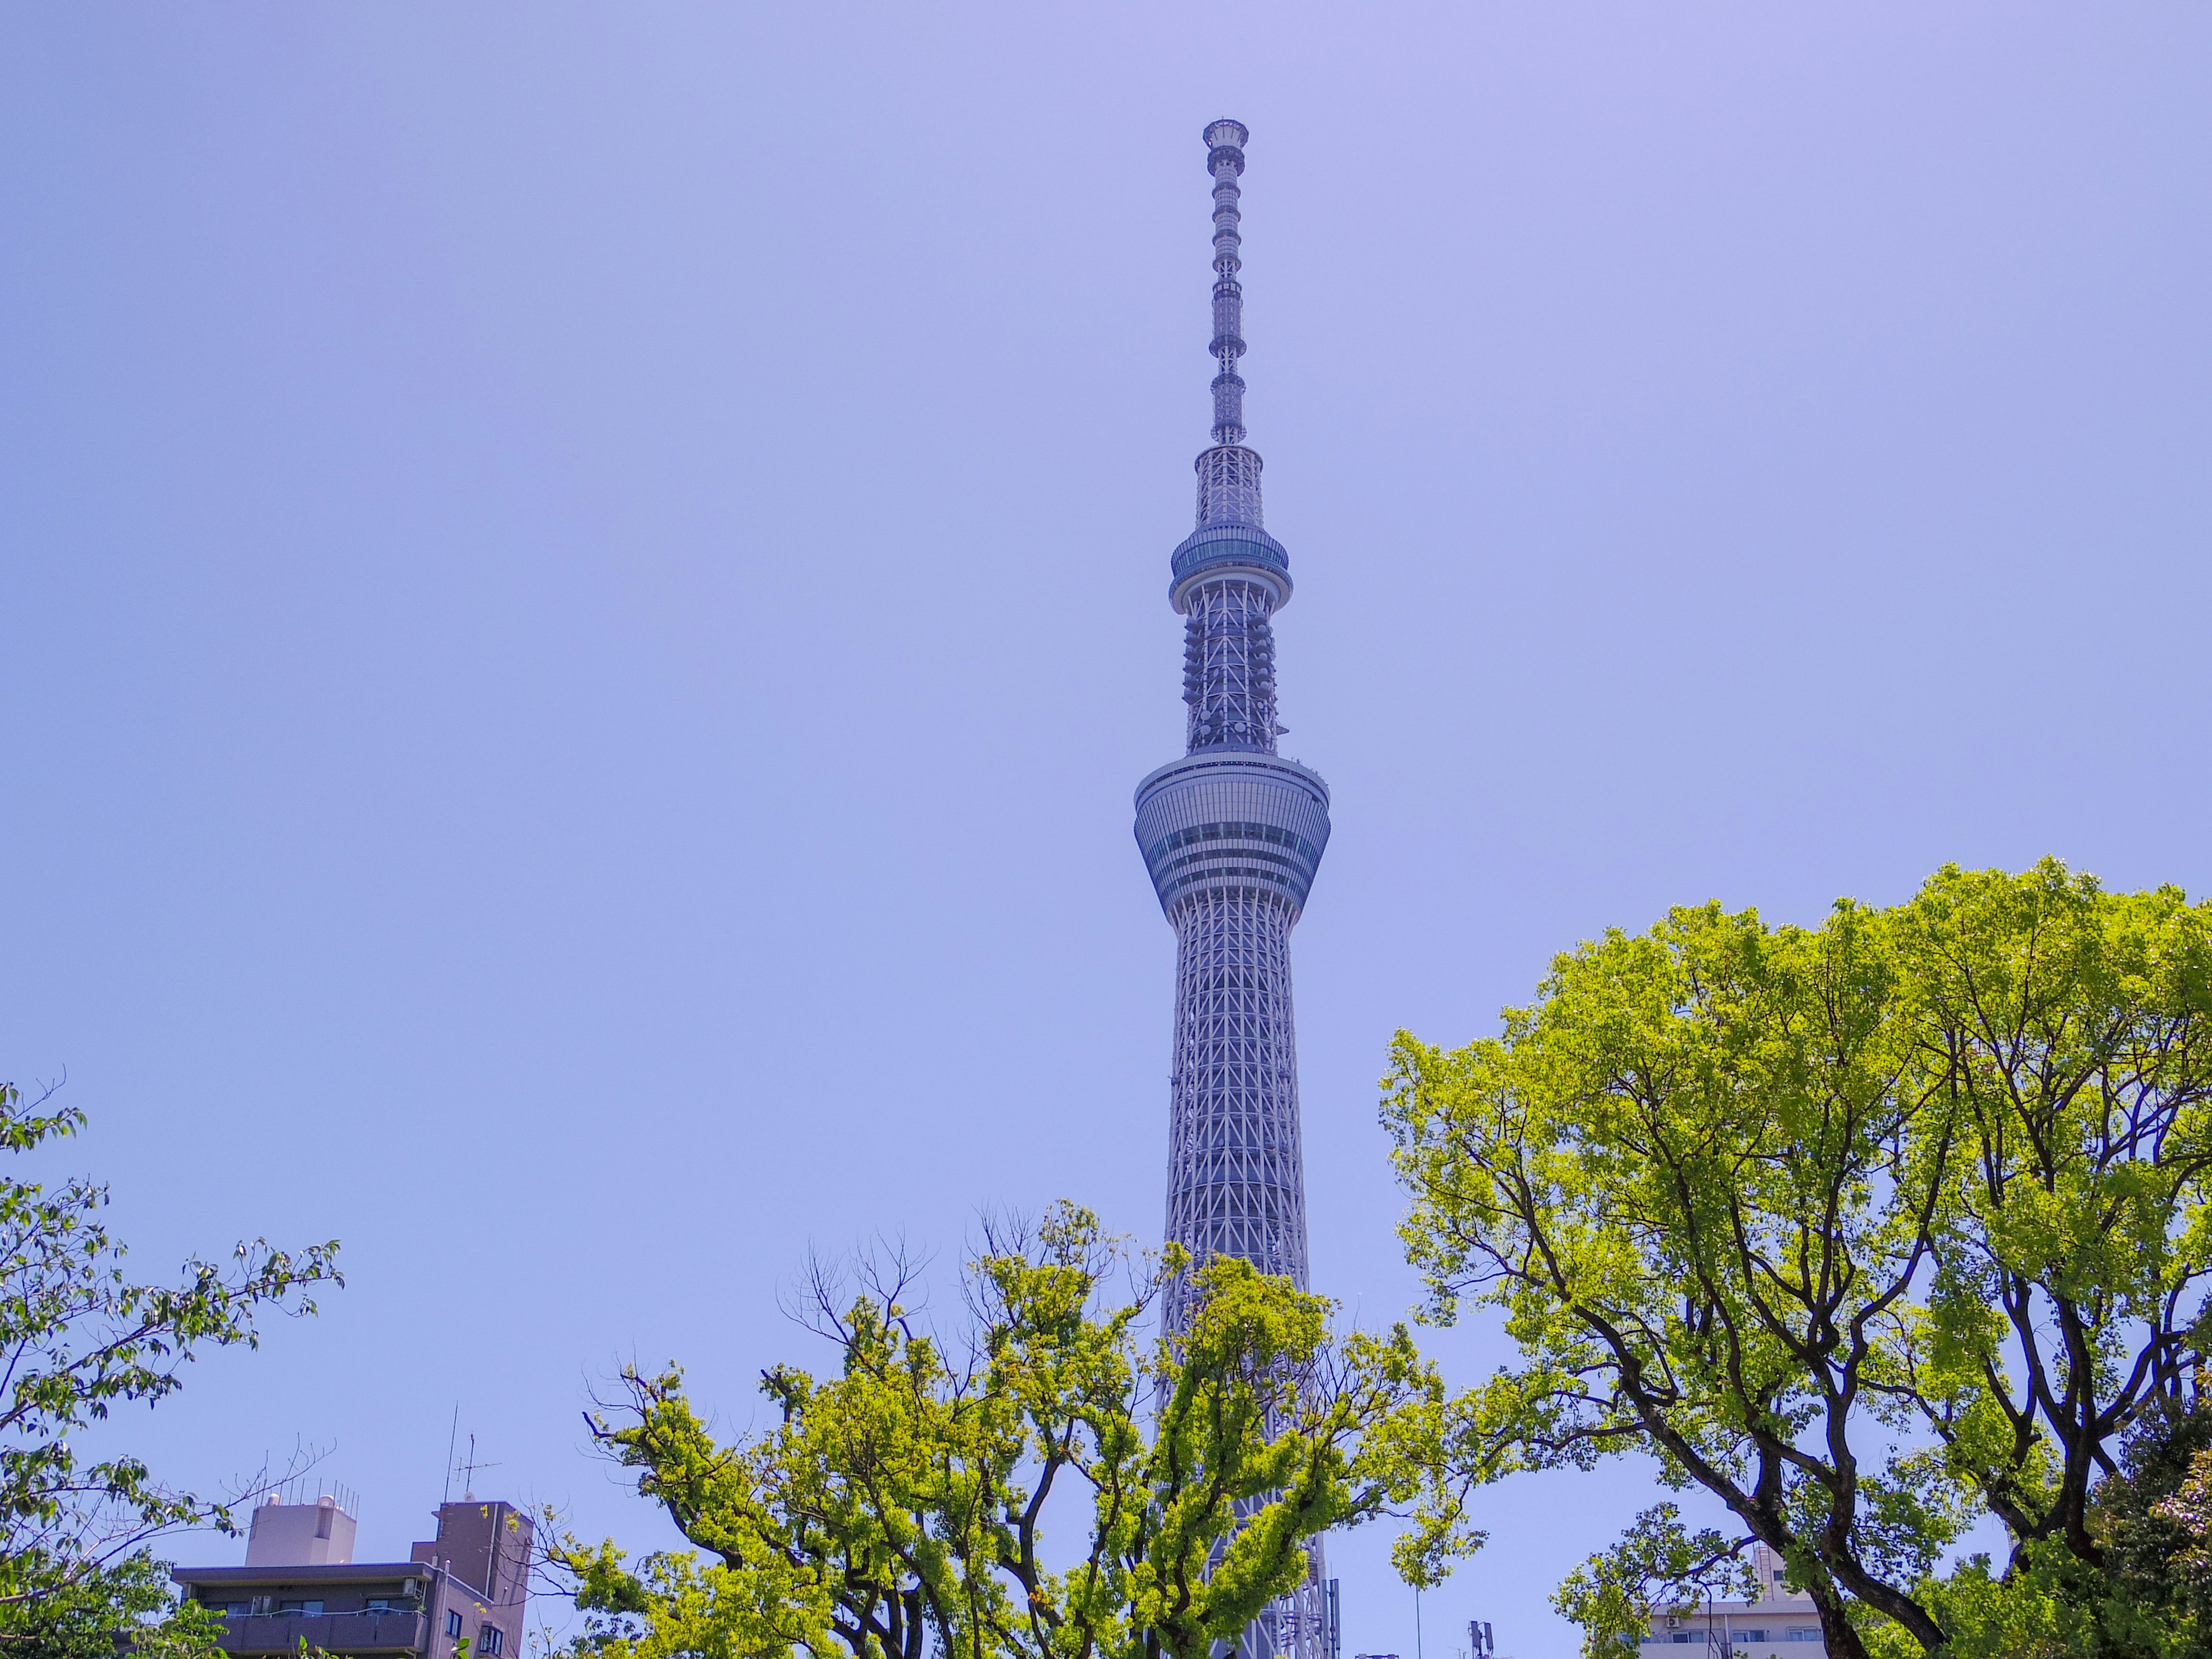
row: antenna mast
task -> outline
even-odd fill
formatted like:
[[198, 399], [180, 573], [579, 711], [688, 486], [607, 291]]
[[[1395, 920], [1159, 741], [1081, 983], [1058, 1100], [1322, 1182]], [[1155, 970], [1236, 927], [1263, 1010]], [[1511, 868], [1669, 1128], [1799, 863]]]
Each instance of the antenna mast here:
[[1213, 337], [1209, 349], [1220, 367], [1212, 384], [1214, 408], [1213, 443], [1217, 446], [1241, 446], [1246, 435], [1242, 404], [1246, 384], [1238, 372], [1238, 362], [1247, 347], [1242, 334], [1242, 289], [1237, 276], [1241, 269], [1240, 187], [1238, 181], [1245, 165], [1243, 147], [1249, 139], [1249, 131], [1239, 122], [1225, 118], [1209, 125], [1203, 136], [1209, 148], [1208, 169], [1213, 179]]

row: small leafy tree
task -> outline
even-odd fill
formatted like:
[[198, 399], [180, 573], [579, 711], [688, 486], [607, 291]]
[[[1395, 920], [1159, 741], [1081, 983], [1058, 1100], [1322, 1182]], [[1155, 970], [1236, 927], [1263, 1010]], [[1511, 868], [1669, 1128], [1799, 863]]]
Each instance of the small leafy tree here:
[[[2190, 1575], [2197, 1601], [2195, 1610], [2200, 1620], [2212, 1624], [2212, 1607], [2204, 1604], [2212, 1595], [2212, 1445], [2197, 1449], [2175, 1491], [2152, 1505], [2154, 1516], [2170, 1524], [2179, 1536], [2167, 1561], [2171, 1572]], [[2206, 1409], [2201, 1398], [2197, 1410], [2201, 1416]]]
[[1678, 1505], [1662, 1503], [1642, 1513], [1616, 1545], [1593, 1556], [1565, 1579], [1552, 1600], [1555, 1608], [1584, 1631], [1586, 1652], [1609, 1655], [1638, 1645], [1656, 1610], [1690, 1613], [1704, 1594], [1754, 1596], [1760, 1589], [1742, 1557], [1743, 1541], [1708, 1528], [1693, 1534], [1681, 1524]]
[[[1856, 1657], [1869, 1617], [1933, 1654], [1949, 1641], [1933, 1569], [1965, 1522], [1986, 1510], [2013, 1533], [2008, 1584], [2046, 1543], [2092, 1567], [2103, 1562], [2090, 1496], [2133, 1424], [2166, 1399], [2205, 1350], [2204, 1279], [2212, 1260], [2212, 913], [2172, 890], [2115, 896], [2050, 860], [2021, 876], [1946, 869], [1893, 910], [1842, 903], [1819, 929], [1769, 928], [1754, 914], [1680, 908], [1642, 937], [1615, 932], [1558, 960], [1531, 1007], [1508, 1011], [1504, 1036], [1447, 1052], [1400, 1034], [1383, 1108], [1414, 1206], [1403, 1232], [1441, 1322], [1468, 1303], [1499, 1309], [1521, 1361], [1452, 1402], [1443, 1459], [1461, 1493], [1520, 1468], [1577, 1466], [1631, 1449], [1655, 1455], [1667, 1480], [1717, 1495], [1750, 1540], [1771, 1546], [1818, 1607], [1830, 1654]], [[1652, 1564], [1711, 1562], [1659, 1510], [1570, 1586], [1597, 1653], [1638, 1610], [1695, 1586], [1654, 1579]]]
[[[592, 1419], [593, 1433], [702, 1553], [654, 1555], [633, 1573], [611, 1542], [590, 1550], [570, 1540], [556, 1553], [592, 1619], [580, 1647], [619, 1655], [848, 1656], [852, 1658], [1201, 1659], [1308, 1573], [1304, 1541], [1411, 1498], [1442, 1389], [1401, 1327], [1385, 1336], [1332, 1334], [1328, 1304], [1232, 1259], [1196, 1271], [1196, 1314], [1178, 1343], [1145, 1340], [1139, 1324], [1177, 1260], [1113, 1297], [1126, 1257], [1088, 1212], [1062, 1204], [1035, 1228], [993, 1227], [966, 1277], [967, 1328], [950, 1345], [919, 1322], [904, 1264], [866, 1268], [858, 1294], [817, 1273], [805, 1316], [839, 1355], [831, 1377], [778, 1365], [762, 1378], [779, 1420], [766, 1431], [723, 1444], [694, 1412], [679, 1374], [623, 1373], [623, 1399]], [[1048, 1506], [1064, 1491], [1087, 1519], [1057, 1566], [1042, 1536]], [[1425, 1540], [1431, 1559], [1474, 1540], [1439, 1530]]]
[[2198, 1397], [2187, 1405], [2162, 1397], [2130, 1437], [2118, 1472], [2100, 1482], [2094, 1492], [2089, 1529], [2103, 1552], [2103, 1568], [2080, 1571], [2112, 1605], [2105, 1620], [2118, 1632], [2133, 1632], [2130, 1644], [2146, 1654], [2188, 1652], [2196, 1659], [2212, 1659], [2212, 1516], [2204, 1507], [2212, 1495], [2212, 1401]]
[[127, 1556], [64, 1575], [52, 1573], [43, 1593], [10, 1615], [0, 1641], [0, 1652], [36, 1659], [117, 1659], [118, 1636], [126, 1635], [135, 1659], [217, 1659], [224, 1622], [213, 1609], [176, 1595], [166, 1565], [144, 1548]]
[[[204, 1348], [258, 1345], [257, 1318], [267, 1312], [313, 1313], [310, 1286], [339, 1280], [331, 1243], [288, 1254], [259, 1241], [239, 1246], [228, 1266], [190, 1260], [177, 1285], [137, 1284], [122, 1269], [124, 1249], [98, 1221], [106, 1189], [76, 1179], [52, 1192], [37, 1184], [0, 1176], [0, 1650], [111, 1655], [116, 1630], [167, 1608], [166, 1577], [144, 1547], [164, 1532], [198, 1526], [234, 1531], [226, 1504], [161, 1484], [142, 1461], [125, 1452], [87, 1462], [70, 1438], [126, 1402], [156, 1404], [182, 1385], [183, 1370]], [[44, 1110], [52, 1091], [27, 1105], [13, 1085], [0, 1085], [0, 1149], [21, 1154], [76, 1132], [85, 1120], [72, 1109]], [[205, 1646], [205, 1623], [188, 1609], [143, 1634], [147, 1650]]]

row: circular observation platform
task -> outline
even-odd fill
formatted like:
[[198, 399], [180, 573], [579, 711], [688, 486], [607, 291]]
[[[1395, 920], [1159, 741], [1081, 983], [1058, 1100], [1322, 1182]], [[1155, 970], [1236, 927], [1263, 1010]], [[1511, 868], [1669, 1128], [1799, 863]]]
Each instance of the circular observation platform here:
[[1274, 590], [1273, 609], [1280, 609], [1292, 592], [1286, 549], [1263, 531], [1238, 524], [1219, 524], [1200, 527], [1177, 546], [1171, 556], [1170, 604], [1179, 613], [1187, 610], [1189, 592], [1206, 579], [1231, 572], [1253, 576], [1271, 585]]
[[1194, 893], [1228, 889], [1255, 889], [1285, 899], [1294, 917], [1302, 911], [1329, 836], [1328, 791], [1320, 775], [1297, 763], [1264, 751], [1216, 748], [1198, 751], [1155, 770], [1141, 781], [1136, 792], [1135, 836], [1164, 912]]

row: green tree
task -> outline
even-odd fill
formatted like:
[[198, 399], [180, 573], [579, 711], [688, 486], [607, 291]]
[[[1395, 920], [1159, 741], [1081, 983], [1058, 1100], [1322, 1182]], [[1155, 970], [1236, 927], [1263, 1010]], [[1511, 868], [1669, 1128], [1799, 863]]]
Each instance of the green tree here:
[[2090, 1530], [2104, 1554], [2101, 1568], [2082, 1567], [2080, 1577], [2115, 1605], [2103, 1620], [2124, 1631], [2137, 1626], [2149, 1634], [2131, 1638], [2146, 1652], [2212, 1659], [2212, 1523], [2203, 1506], [2212, 1492], [2212, 1401], [2199, 1397], [2187, 1405], [2163, 1396], [2130, 1436], [2118, 1472], [2097, 1485], [2091, 1509]]
[[[291, 1255], [259, 1241], [239, 1246], [228, 1265], [190, 1260], [176, 1285], [136, 1284], [122, 1270], [124, 1250], [97, 1219], [108, 1200], [105, 1188], [74, 1179], [52, 1192], [35, 1183], [0, 1176], [0, 1651], [111, 1656], [118, 1628], [138, 1628], [145, 1650], [208, 1650], [205, 1620], [171, 1610], [164, 1571], [145, 1550], [150, 1540], [181, 1527], [233, 1528], [226, 1504], [161, 1484], [142, 1461], [124, 1452], [88, 1462], [71, 1441], [122, 1403], [157, 1404], [182, 1385], [184, 1368], [204, 1349], [258, 1345], [257, 1318], [268, 1312], [312, 1313], [309, 1287], [338, 1279], [331, 1243]], [[75, 1110], [44, 1110], [52, 1092], [27, 1105], [13, 1085], [0, 1085], [0, 1149], [22, 1154], [78, 1130], [85, 1120]]]
[[[1036, 1227], [994, 1227], [965, 1276], [966, 1329], [951, 1346], [917, 1322], [913, 1280], [897, 1262], [865, 1269], [857, 1294], [817, 1273], [805, 1316], [839, 1355], [830, 1377], [778, 1365], [762, 1378], [778, 1421], [729, 1445], [718, 1442], [689, 1402], [680, 1374], [623, 1373], [623, 1399], [593, 1419], [593, 1432], [700, 1553], [653, 1555], [631, 1571], [613, 1544], [557, 1551], [592, 1620], [580, 1647], [640, 1658], [810, 1654], [870, 1659], [1019, 1656], [1024, 1659], [1200, 1659], [1304, 1577], [1304, 1541], [1410, 1499], [1443, 1392], [1401, 1327], [1383, 1336], [1332, 1334], [1329, 1304], [1237, 1260], [1219, 1259], [1197, 1271], [1198, 1310], [1179, 1345], [1146, 1340], [1140, 1327], [1176, 1260], [1113, 1294], [1127, 1261], [1087, 1211], [1061, 1205]], [[1085, 1522], [1056, 1565], [1044, 1543], [1046, 1513], [1058, 1494]], [[1429, 1561], [1475, 1540], [1440, 1528], [1425, 1539]]]
[[[2204, 1597], [2212, 1595], [2212, 1448], [2201, 1448], [2195, 1452], [2174, 1492], [2153, 1504], [2154, 1516], [2176, 1528], [2179, 1541], [2167, 1559], [2171, 1572], [2190, 1575], [2197, 1600], [2196, 1609], [2198, 1618], [2212, 1624], [2212, 1608], [2204, 1605]], [[2208, 1404], [2198, 1395], [2196, 1413], [2201, 1419]]]
[[1899, 1009], [1918, 1052], [1918, 1071], [1944, 1097], [1927, 1131], [1954, 1137], [1924, 1340], [1907, 1351], [1915, 1368], [1902, 1391], [1941, 1437], [1949, 1462], [2003, 1520], [2019, 1552], [2051, 1538], [2094, 1568], [2106, 1564], [2091, 1519], [2093, 1484], [2117, 1474], [2119, 1444], [2148, 1409], [2179, 1395], [2185, 1375], [2206, 1348], [2204, 1285], [2212, 1250], [2212, 913], [2172, 889], [2116, 896], [2049, 861], [2021, 877], [1944, 871], [1895, 916], [1894, 938], [1906, 994]]
[[[166, 1564], [143, 1548], [127, 1556], [65, 1572], [52, 1571], [51, 1564], [32, 1564], [43, 1571], [39, 1595], [11, 1616], [0, 1638], [11, 1659], [118, 1659], [118, 1635], [128, 1635], [131, 1652], [139, 1659], [218, 1659], [223, 1621], [212, 1609], [176, 1595]], [[32, 1582], [33, 1575], [17, 1574], [13, 1583]]]
[[[2160, 1396], [2127, 1439], [2118, 1469], [2093, 1487], [2087, 1525], [2102, 1558], [2096, 1565], [2069, 1549], [2062, 1537], [2030, 1540], [2000, 1577], [1980, 1556], [1923, 1589], [1961, 1659], [2212, 1659], [2212, 1527], [2204, 1505], [2212, 1494], [2212, 1402]], [[1908, 1659], [1910, 1650], [1878, 1630], [1869, 1632], [1870, 1649]]]
[[[1717, 1495], [1741, 1528], [1732, 1547], [1766, 1542], [1817, 1604], [1831, 1654], [1862, 1655], [1861, 1624], [1887, 1621], [1927, 1653], [1948, 1643], [1934, 1568], [1966, 1521], [1987, 1509], [2012, 1531], [2008, 1583], [2046, 1542], [2098, 1564], [2089, 1496], [2129, 1429], [2203, 1353], [2212, 1062], [2212, 915], [2172, 890], [2115, 896], [2049, 860], [2021, 876], [1945, 868], [1908, 903], [1884, 911], [1842, 902], [1820, 928], [1768, 927], [1754, 914], [1680, 908], [1641, 937], [1615, 932], [1558, 959], [1531, 1006], [1507, 1011], [1504, 1036], [1449, 1052], [1399, 1035], [1383, 1110], [1414, 1205], [1403, 1234], [1441, 1322], [1468, 1304], [1499, 1310], [1521, 1359], [1452, 1402], [1442, 1444], [1457, 1498], [1517, 1469], [1589, 1465], [1618, 1451], [1655, 1455], [1668, 1482]], [[1652, 1563], [1713, 1563], [1659, 1510], [1569, 1585], [1595, 1652], [1695, 1582], [1654, 1580]]]

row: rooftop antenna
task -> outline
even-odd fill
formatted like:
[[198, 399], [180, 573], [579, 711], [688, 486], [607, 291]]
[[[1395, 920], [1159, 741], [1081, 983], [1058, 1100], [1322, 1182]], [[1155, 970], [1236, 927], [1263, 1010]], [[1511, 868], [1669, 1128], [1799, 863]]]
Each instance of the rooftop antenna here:
[[501, 1466], [495, 1462], [479, 1462], [476, 1457], [476, 1435], [471, 1435], [469, 1458], [463, 1466], [465, 1476], [465, 1502], [475, 1502], [476, 1495], [473, 1490], [473, 1476], [478, 1470]]
[[441, 1492], [441, 1505], [450, 1501], [450, 1485], [457, 1440], [459, 1403], [457, 1400], [453, 1414], [452, 1423], [449, 1428], [449, 1443], [444, 1484]]

